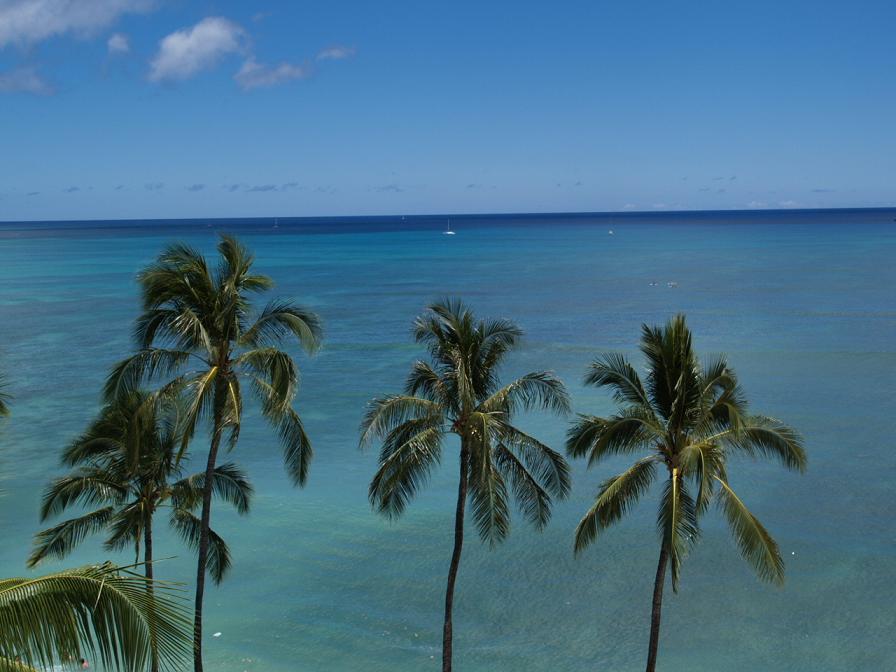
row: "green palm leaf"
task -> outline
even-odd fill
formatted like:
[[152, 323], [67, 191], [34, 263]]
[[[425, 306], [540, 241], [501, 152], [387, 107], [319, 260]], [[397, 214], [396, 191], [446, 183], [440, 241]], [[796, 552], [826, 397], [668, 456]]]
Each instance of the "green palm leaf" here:
[[609, 527], [620, 520], [637, 502], [648, 489], [655, 477], [655, 468], [658, 461], [658, 456], [650, 456], [638, 461], [626, 471], [603, 482], [592, 506], [578, 523], [575, 533], [575, 552], [579, 553], [592, 543], [597, 537], [600, 531]]
[[153, 599], [148, 596], [146, 579], [106, 564], [80, 568], [36, 578], [0, 579], [0, 670], [17, 670], [15, 659], [19, 656], [25, 665], [33, 667], [48, 667], [85, 656], [98, 660], [105, 669], [134, 670], [147, 668], [151, 653], [151, 630], [163, 669], [180, 669], [188, 655], [189, 625], [183, 614], [183, 603], [179, 590], [169, 584], [155, 583]]
[[716, 481], [721, 485], [719, 501], [742, 555], [747, 559], [761, 579], [780, 585], [784, 583], [784, 563], [777, 544], [764, 527], [746, 507], [724, 479], [716, 477]]

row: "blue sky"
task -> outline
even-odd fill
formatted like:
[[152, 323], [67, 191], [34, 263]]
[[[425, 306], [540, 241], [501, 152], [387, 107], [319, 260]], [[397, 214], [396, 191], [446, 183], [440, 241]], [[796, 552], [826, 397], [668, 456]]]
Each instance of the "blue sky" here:
[[382, 1], [0, 0], [0, 220], [161, 217], [346, 215], [428, 213], [872, 206], [896, 205], [896, 2], [582, 2], [386, 0]]

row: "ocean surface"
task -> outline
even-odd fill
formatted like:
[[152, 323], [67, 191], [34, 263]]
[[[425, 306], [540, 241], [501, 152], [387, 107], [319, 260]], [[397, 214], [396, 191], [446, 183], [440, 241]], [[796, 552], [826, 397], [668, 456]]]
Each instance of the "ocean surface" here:
[[[317, 450], [307, 488], [293, 489], [284, 474], [275, 438], [250, 407], [235, 458], [249, 470], [256, 489], [252, 512], [244, 519], [218, 505], [212, 524], [232, 544], [233, 570], [222, 586], [208, 589], [205, 621], [207, 668], [216, 672], [413, 672], [439, 669], [443, 592], [452, 541], [457, 446], [449, 443], [443, 466], [398, 522], [387, 522], [369, 509], [366, 487], [375, 469], [375, 452], [358, 451], [357, 428], [368, 399], [400, 389], [411, 362], [422, 354], [409, 335], [412, 320], [433, 298], [460, 295], [482, 315], [513, 318], [526, 332], [525, 344], [509, 359], [505, 375], [552, 368], [569, 384], [576, 412], [610, 413], [614, 406], [607, 393], [580, 384], [586, 364], [601, 351], [622, 351], [635, 357], [640, 325], [686, 313], [701, 353], [727, 352], [756, 411], [780, 417], [803, 432], [808, 448], [810, 469], [800, 477], [773, 464], [739, 460], [731, 466], [732, 484], [778, 540], [788, 563], [785, 588], [762, 585], [742, 560], [716, 510], [705, 516], [703, 541], [684, 565], [680, 594], [665, 599], [659, 668], [665, 672], [896, 670], [896, 611], [896, 210], [450, 217], [456, 236], [443, 236], [446, 217], [15, 223], [0, 224], [0, 364], [11, 386], [13, 416], [0, 426], [0, 576], [25, 575], [31, 537], [40, 527], [37, 510], [45, 482], [59, 473], [58, 452], [92, 419], [107, 369], [131, 350], [130, 331], [139, 306], [135, 274], [169, 242], [180, 240], [212, 253], [218, 231], [234, 232], [256, 252], [258, 269], [277, 280], [274, 296], [291, 297], [319, 311], [326, 323], [326, 347], [314, 358], [299, 357], [303, 378], [298, 407]], [[626, 463], [617, 459], [590, 470], [575, 462], [573, 490], [544, 532], [534, 532], [517, 515], [509, 541], [491, 551], [470, 532], [458, 580], [455, 619], [456, 669], [462, 672], [621, 672], [643, 670], [658, 544], [653, 496], [579, 558], [572, 555], [572, 530], [602, 481]], [[190, 582], [194, 558], [165, 528], [163, 515], [158, 524], [157, 576]], [[556, 448], [562, 447], [567, 420], [530, 414], [520, 424]], [[45, 570], [108, 558], [95, 538], [63, 563], [46, 563]], [[205, 442], [199, 436], [192, 450], [201, 456]]]

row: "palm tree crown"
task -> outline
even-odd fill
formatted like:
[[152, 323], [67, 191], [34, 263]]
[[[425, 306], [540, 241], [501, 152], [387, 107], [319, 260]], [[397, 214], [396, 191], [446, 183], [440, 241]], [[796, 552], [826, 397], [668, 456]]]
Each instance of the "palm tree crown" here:
[[747, 404], [735, 374], [723, 357], [714, 357], [701, 366], [692, 346], [692, 338], [683, 315], [676, 316], [663, 328], [643, 326], [640, 349], [648, 364], [645, 383], [624, 356], [607, 353], [590, 364], [585, 383], [610, 388], [621, 410], [608, 418], [582, 415], [569, 431], [567, 449], [571, 456], [587, 456], [590, 466], [609, 456], [638, 454], [642, 455], [629, 469], [602, 482], [594, 503], [576, 527], [575, 549], [578, 553], [594, 541], [601, 531], [618, 522], [647, 491], [661, 472], [665, 475], [656, 521], [662, 542], [654, 589], [653, 610], [647, 671], [655, 670], [663, 586], [667, 563], [671, 565], [673, 591], [678, 591], [681, 563], [700, 535], [700, 517], [716, 498], [742, 554], [762, 579], [781, 584], [785, 567], [776, 542], [733, 490], [728, 479], [727, 457], [732, 454], [775, 458], [788, 468], [803, 472], [807, 458], [799, 434], [776, 419], [748, 413]]
[[[88, 534], [106, 530], [106, 548], [114, 551], [133, 545], [138, 561], [141, 543], [145, 538], [150, 545], [153, 516], [161, 507], [170, 508], [169, 523], [192, 548], [198, 545], [199, 519], [193, 514], [201, 503], [205, 473], [182, 477], [182, 463], [178, 461], [179, 441], [176, 409], [169, 400], [139, 390], [107, 404], [90, 427], [63, 452], [63, 464], [74, 469], [71, 473], [53, 481], [45, 492], [40, 514], [42, 522], [73, 506], [99, 507], [38, 533], [28, 565], [33, 566], [50, 556], [61, 558], [69, 554]], [[245, 474], [235, 465], [230, 463], [216, 466], [214, 489], [217, 497], [232, 504], [241, 515], [248, 512], [252, 489]], [[221, 536], [211, 531], [209, 572], [216, 583], [221, 581], [230, 565], [230, 553]], [[149, 570], [153, 559], [149, 555], [146, 559]]]
[[236, 444], [242, 419], [241, 381], [247, 382], [261, 402], [262, 413], [279, 431], [288, 473], [297, 484], [305, 484], [312, 451], [299, 416], [291, 406], [297, 393], [299, 373], [292, 357], [278, 347], [290, 335], [310, 354], [320, 346], [321, 330], [317, 314], [284, 300], [271, 300], [253, 320], [249, 294], [263, 292], [274, 286], [270, 277], [252, 273], [253, 256], [233, 237], [222, 236], [218, 249], [222, 261], [213, 272], [202, 255], [185, 245], [172, 245], [139, 275], [144, 309], [135, 326], [135, 339], [141, 350], [117, 365], [108, 379], [105, 391], [108, 400], [135, 390], [143, 380], [172, 375], [163, 391], [184, 389], [189, 400], [183, 423], [182, 449], [186, 448], [202, 418], [212, 418], [213, 432], [219, 437], [227, 430], [231, 445]]
[[569, 399], [561, 382], [549, 372], [529, 373], [500, 388], [497, 372], [506, 354], [517, 345], [522, 332], [509, 320], [476, 321], [472, 312], [456, 299], [432, 304], [427, 313], [415, 320], [414, 339], [428, 348], [431, 362], [416, 361], [408, 378], [405, 393], [372, 400], [362, 426], [362, 446], [381, 439], [380, 465], [368, 491], [375, 508], [388, 516], [398, 516], [441, 459], [443, 439], [449, 434], [460, 436], [466, 467], [474, 519], [481, 538], [493, 544], [508, 536], [510, 521], [508, 490], [515, 496], [523, 514], [539, 528], [549, 521], [552, 497], [564, 497], [571, 487], [568, 467], [563, 456], [511, 424], [515, 411], [538, 407], [563, 413], [569, 410]]

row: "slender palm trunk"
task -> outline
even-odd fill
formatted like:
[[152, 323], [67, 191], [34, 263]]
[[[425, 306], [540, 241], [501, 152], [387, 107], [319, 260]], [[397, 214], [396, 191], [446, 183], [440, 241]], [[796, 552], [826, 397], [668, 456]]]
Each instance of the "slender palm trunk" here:
[[668, 559], [668, 553], [665, 547], [663, 547], [660, 554], [655, 581], [652, 606], [651, 627], [646, 672], [655, 672], [658, 649], [664, 581]]
[[443, 635], [443, 658], [442, 668], [443, 672], [451, 672], [452, 668], [453, 625], [452, 619], [454, 592], [457, 572], [459, 567], [463, 543], [465, 506], [467, 497], [468, 455], [466, 449], [462, 447], [460, 458], [460, 474], [456, 512], [454, 546], [448, 576], [446, 593]]
[[[147, 591], [149, 598], [151, 612], [154, 612], [154, 591], [153, 546], [152, 519], [151, 514], [144, 525], [144, 552], [145, 574], [148, 581], [147, 586]], [[151, 672], [159, 672], [159, 663], [157, 649], [156, 635], [154, 627], [150, 623], [151, 666]]]
[[223, 432], [219, 402], [223, 393], [220, 389], [215, 391], [215, 409], [213, 423], [213, 432], [209, 450], [205, 474], [198, 555], [194, 620], [194, 641], [193, 645], [194, 661], [194, 672], [203, 672], [202, 647], [202, 619], [204, 592], [208, 554], [210, 517], [214, 472], [221, 436]]

